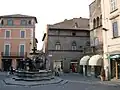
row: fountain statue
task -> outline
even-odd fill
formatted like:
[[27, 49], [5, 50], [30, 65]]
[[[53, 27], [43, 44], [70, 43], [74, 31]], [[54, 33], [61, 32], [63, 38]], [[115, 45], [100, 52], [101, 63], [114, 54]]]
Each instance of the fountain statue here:
[[33, 53], [29, 53], [33, 56], [31, 58], [27, 57], [23, 59], [21, 64], [23, 65], [19, 65], [18, 69], [16, 70], [15, 71], [15, 76], [17, 76], [17, 77], [13, 79], [18, 80], [22, 80], [31, 81], [31, 80], [33, 81], [36, 80], [34, 81], [38, 80], [42, 80], [43, 78], [46, 79], [44, 78], [50, 79], [54, 78], [52, 77], [52, 73], [51, 70], [46, 70], [46, 68], [45, 63], [46, 63], [41, 57], [39, 54], [39, 53], [34, 52], [37, 50], [34, 46]]

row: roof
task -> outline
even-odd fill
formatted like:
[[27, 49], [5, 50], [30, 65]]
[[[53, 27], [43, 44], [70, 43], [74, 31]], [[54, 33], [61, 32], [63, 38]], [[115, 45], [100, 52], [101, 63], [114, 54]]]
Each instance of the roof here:
[[48, 28], [51, 29], [69, 29], [82, 30], [89, 30], [89, 19], [85, 18], [83, 18], [79, 17], [81, 18], [75, 18], [68, 20], [66, 19], [62, 22], [61, 22], [51, 25], [49, 23]]
[[95, 0], [93, 1], [89, 4], [89, 6], [95, 3], [97, 1]]
[[6, 15], [0, 16], [0, 18], [34, 18], [37, 24], [37, 18], [34, 16], [25, 15], [19, 14], [13, 14], [11, 15]]

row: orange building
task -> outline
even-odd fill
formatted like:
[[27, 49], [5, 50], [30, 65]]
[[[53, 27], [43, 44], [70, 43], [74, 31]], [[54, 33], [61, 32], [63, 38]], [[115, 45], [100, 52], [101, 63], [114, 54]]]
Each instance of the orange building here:
[[23, 15], [19, 14], [13, 14], [15, 15], [10, 15], [0, 16], [0, 69], [6, 71], [8, 71], [10, 67], [11, 66], [16, 69], [19, 64], [20, 60], [29, 55], [30, 52], [35, 45], [34, 43], [35, 41], [35, 25], [37, 22], [37, 21], [36, 17], [32, 16]]

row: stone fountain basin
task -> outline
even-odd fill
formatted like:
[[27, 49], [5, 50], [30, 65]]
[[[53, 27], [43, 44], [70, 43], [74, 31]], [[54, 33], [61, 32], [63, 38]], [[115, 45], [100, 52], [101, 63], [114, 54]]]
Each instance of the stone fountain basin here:
[[42, 77], [48, 77], [52, 76], [52, 74], [51, 70], [44, 70], [34, 71], [30, 71], [20, 70], [16, 70], [15, 72], [15, 76], [19, 77], [30, 78], [42, 78], [40, 77], [44, 78]]

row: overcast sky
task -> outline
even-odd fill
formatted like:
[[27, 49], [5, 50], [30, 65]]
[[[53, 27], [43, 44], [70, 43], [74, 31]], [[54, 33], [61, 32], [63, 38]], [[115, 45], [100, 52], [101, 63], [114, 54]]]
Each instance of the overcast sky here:
[[44, 31], [46, 28], [46, 24], [52, 24], [60, 22], [64, 20], [65, 19], [69, 19], [82, 17], [87, 18], [89, 17], [89, 4], [94, 0], [0, 0], [1, 5], [0, 6], [0, 15], [17, 14], [22, 14], [36, 16], [38, 20], [38, 24], [36, 26], [36, 36], [38, 40], [39, 44], [38, 42], [38, 49], [41, 49], [42, 45], [42, 38]]

